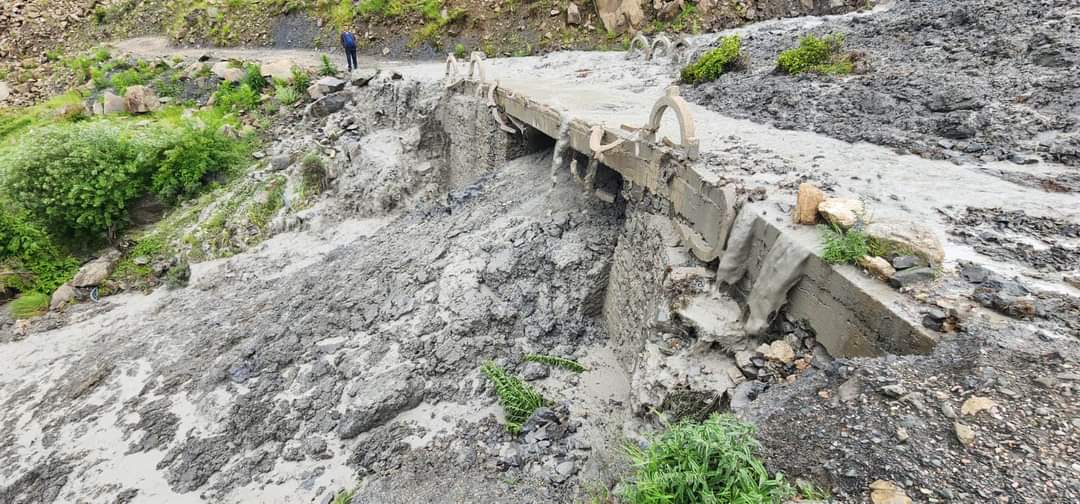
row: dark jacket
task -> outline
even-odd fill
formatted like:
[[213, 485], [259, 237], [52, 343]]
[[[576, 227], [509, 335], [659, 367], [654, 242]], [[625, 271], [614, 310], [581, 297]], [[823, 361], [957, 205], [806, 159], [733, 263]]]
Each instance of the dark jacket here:
[[356, 42], [355, 35], [350, 32], [346, 31], [341, 33], [341, 43], [343, 47], [352, 49], [356, 47]]

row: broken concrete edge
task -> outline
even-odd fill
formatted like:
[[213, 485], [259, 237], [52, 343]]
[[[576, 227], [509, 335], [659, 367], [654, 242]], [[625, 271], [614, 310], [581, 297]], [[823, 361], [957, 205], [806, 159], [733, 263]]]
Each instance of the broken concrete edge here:
[[[763, 204], [746, 204], [742, 210], [756, 213], [764, 229], [752, 257], [760, 259], [783, 232], [811, 254], [804, 267], [803, 278], [789, 291], [786, 309], [792, 317], [809, 320], [819, 340], [832, 355], [851, 357], [859, 356], [870, 357], [885, 354], [924, 354], [930, 352], [938, 341], [938, 337], [923, 329], [919, 313], [905, 296], [872, 277], [866, 276], [853, 265], [829, 265], [821, 257], [819, 238], [814, 228], [790, 225], [787, 215], [774, 214]], [[750, 268], [749, 278], [755, 277], [760, 268], [760, 264]], [[739, 289], [744, 295], [749, 293], [745, 278]], [[775, 224], [775, 218], [781, 218], [782, 224]]]

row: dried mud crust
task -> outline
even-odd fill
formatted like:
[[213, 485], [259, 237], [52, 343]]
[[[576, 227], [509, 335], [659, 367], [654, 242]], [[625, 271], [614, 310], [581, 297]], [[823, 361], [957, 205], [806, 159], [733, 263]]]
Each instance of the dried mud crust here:
[[[79, 336], [93, 342], [83, 354], [56, 361], [47, 368], [55, 379], [11, 383], [0, 417], [5, 432], [15, 432], [29, 418], [42, 429], [42, 442], [26, 448], [15, 435], [0, 437], [0, 467], [7, 485], [0, 487], [4, 502], [70, 502], [77, 498], [112, 500], [122, 488], [96, 479], [95, 465], [120, 458], [81, 450], [72, 433], [116, 429], [124, 439], [118, 453], [158, 453], [155, 471], [177, 493], [198, 491], [201, 498], [221, 502], [240, 486], [275, 484], [275, 469], [286, 461], [304, 463], [312, 479], [344, 462], [354, 474], [389, 478], [391, 488], [399, 468], [423, 469], [424, 478], [490, 489], [495, 498], [536, 502], [562, 501], [576, 492], [577, 481], [539, 479], [525, 486], [502, 485], [493, 461], [506, 437], [504, 427], [472, 405], [465, 414], [448, 414], [451, 434], [410, 450], [405, 438], [418, 432], [416, 425], [394, 419], [422, 404], [494, 405], [494, 398], [476, 369], [485, 358], [503, 358], [512, 366], [525, 352], [574, 356], [575, 349], [607, 338], [591, 307], [606, 285], [606, 272], [622, 220], [620, 208], [586, 197], [568, 179], [546, 192], [551, 153], [526, 156], [450, 195], [448, 201], [413, 211], [388, 224], [379, 234], [335, 249], [315, 264], [271, 278], [258, 279], [256, 259], [237, 255], [187, 289], [164, 294], [163, 306]], [[87, 490], [83, 495], [70, 495], [70, 486], [58, 491], [72, 477]], [[242, 290], [229, 279], [244, 279]]]
[[[835, 361], [830, 369], [807, 376], [787, 387], [773, 387], [752, 404], [769, 469], [813, 479], [831, 490], [840, 502], [868, 502], [869, 483], [882, 478], [900, 484], [916, 502], [1076, 502], [1080, 497], [1080, 439], [1080, 374], [1075, 349], [1067, 353], [1010, 350], [970, 334], [962, 334], [940, 346], [933, 355]], [[963, 413], [972, 398], [989, 398], [995, 406], [973, 414]], [[966, 447], [957, 437], [957, 423], [974, 430], [974, 443]]]
[[[819, 24], [786, 24], [777, 29], [748, 31], [743, 37], [743, 46], [750, 56], [750, 70], [722, 75], [716, 82], [687, 88], [683, 95], [713, 110], [790, 129], [810, 130], [849, 141], [868, 141], [934, 159], [1009, 160], [1025, 164], [1042, 159], [1080, 168], [1080, 123], [1073, 113], [1080, 105], [1080, 14], [1074, 2], [1030, 0], [968, 0], [948, 2], [897, 0], [891, 8], [867, 15], [825, 19]], [[863, 53], [871, 68], [864, 74], [835, 77], [813, 75], [789, 76], [774, 71], [780, 51], [796, 46], [800, 37], [809, 33], [820, 35], [838, 31], [846, 34], [846, 49]], [[1071, 179], [1052, 176], [1035, 182], [1057, 192], [1074, 186]]]

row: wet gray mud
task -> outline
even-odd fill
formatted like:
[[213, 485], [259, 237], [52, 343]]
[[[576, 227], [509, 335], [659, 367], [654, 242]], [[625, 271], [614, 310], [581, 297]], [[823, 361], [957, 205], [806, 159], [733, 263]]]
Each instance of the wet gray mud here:
[[[1080, 13], [1075, 3], [1065, 0], [972, 0], [941, 2], [895, 0], [872, 13], [769, 24], [742, 30], [743, 46], [749, 56], [749, 70], [724, 74], [716, 82], [686, 88], [683, 93], [697, 103], [728, 115], [768, 123], [780, 128], [814, 131], [844, 140], [872, 142], [934, 159], [979, 160], [1010, 160], [1021, 165], [1049, 160], [1073, 167], [1080, 166], [1080, 125], [1075, 112], [1080, 105]], [[813, 75], [789, 76], [775, 72], [777, 55], [807, 34], [823, 35], [834, 32], [845, 33], [845, 49], [859, 53], [868, 70], [848, 76], [834, 77]], [[1005, 178], [1050, 191], [1077, 191], [1076, 173], [1045, 174], [1002, 174]]]
[[[434, 103], [404, 107], [414, 92], [417, 100], [442, 94], [387, 80], [356, 107], [404, 106], [395, 114], [354, 127], [342, 126], [353, 109], [318, 123], [314, 140], [338, 146], [338, 195], [319, 205], [323, 214], [299, 231], [280, 234], [255, 251], [194, 267], [190, 288], [109, 300], [119, 306], [103, 315], [72, 318], [62, 330], [37, 332], [7, 345], [0, 394], [0, 503], [149, 501], [186, 502], [306, 502], [364, 481], [358, 502], [545, 502], [569, 500], [582, 486], [573, 474], [601, 475], [600, 462], [589, 462], [596, 440], [564, 401], [582, 396], [581, 386], [604, 392], [622, 373], [585, 348], [603, 346], [606, 336], [600, 315], [612, 255], [623, 220], [622, 206], [584, 195], [565, 169], [552, 181], [550, 149], [521, 157], [447, 191], [451, 179], [440, 142], [421, 133], [406, 109], [431, 111]], [[516, 454], [500, 453], [509, 439], [489, 385], [477, 369], [488, 358], [522, 373], [524, 353], [540, 353], [582, 359], [593, 371], [579, 376], [560, 370], [544, 370], [541, 388], [554, 405], [531, 429], [545, 433]], [[604, 408], [619, 408], [617, 401], [591, 411], [604, 420]], [[276, 148], [298, 147], [296, 138]], [[371, 98], [382, 92], [391, 102]]]

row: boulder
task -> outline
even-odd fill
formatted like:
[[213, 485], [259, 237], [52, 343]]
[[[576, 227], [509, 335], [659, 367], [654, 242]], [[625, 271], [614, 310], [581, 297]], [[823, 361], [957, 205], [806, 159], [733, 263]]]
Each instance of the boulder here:
[[910, 253], [919, 256], [933, 265], [941, 265], [945, 257], [944, 248], [934, 231], [925, 226], [910, 222], [873, 222], [865, 227], [865, 234], [895, 252]]
[[119, 251], [114, 250], [110, 250], [98, 258], [82, 266], [70, 284], [75, 287], [94, 287], [100, 285], [108, 278], [121, 255]]
[[658, 9], [657, 18], [663, 21], [670, 21], [676, 18], [683, 9], [684, 5], [682, 0], [673, 0], [664, 4]]
[[307, 89], [308, 94], [313, 100], [317, 100], [321, 98], [325, 95], [317, 84], [311, 84]]
[[621, 33], [633, 28], [640, 28], [645, 18], [641, 4], [641, 0], [596, 0], [597, 12], [607, 32]]
[[870, 496], [872, 504], [912, 504], [912, 500], [907, 496], [905, 491], [894, 483], [889, 481], [877, 480], [870, 484], [871, 495]]
[[580, 11], [578, 7], [575, 3], [571, 2], [567, 8], [567, 24], [572, 25], [580, 25], [582, 22], [582, 17]]
[[261, 72], [263, 76], [281, 80], [288, 82], [292, 82], [293, 76], [292, 72], [294, 68], [300, 68], [292, 60], [286, 59], [280, 59], [261, 66]]
[[345, 105], [349, 100], [349, 96], [345, 93], [338, 93], [329, 95], [319, 99], [308, 106], [306, 113], [307, 116], [317, 118], [325, 117], [343, 109]]
[[888, 261], [881, 257], [873, 256], [864, 256], [857, 259], [857, 263], [862, 267], [875, 276], [883, 280], [887, 280], [893, 277], [896, 272], [896, 270]]
[[346, 81], [330, 76], [326, 76], [315, 82], [315, 86], [318, 86], [323, 95], [328, 95], [343, 90], [346, 84]]
[[153, 89], [149, 87], [140, 85], [127, 87], [123, 100], [125, 109], [128, 113], [135, 114], [149, 113], [160, 109], [160, 101]]
[[125, 102], [123, 98], [115, 94], [112, 91], [106, 90], [103, 96], [103, 105], [100, 111], [104, 114], [110, 114], [121, 113], [125, 111]]
[[65, 284], [61, 286], [52, 294], [50, 304], [50, 310], [56, 311], [61, 309], [69, 303], [74, 300], [76, 292], [74, 288], [69, 284]]
[[214, 64], [211, 68], [211, 72], [215, 75], [222, 79], [225, 79], [227, 70], [230, 68], [230, 63], [227, 61], [221, 61]]
[[768, 359], [786, 364], [792, 363], [796, 357], [793, 349], [790, 344], [782, 340], [778, 340], [768, 344], [761, 344], [756, 350]]
[[815, 224], [817, 220], [818, 206], [825, 198], [825, 193], [812, 184], [805, 182], [799, 185], [794, 218], [796, 224]]
[[818, 212], [830, 223], [844, 230], [850, 229], [857, 223], [864, 213], [864, 207], [862, 201], [855, 198], [825, 198], [818, 206]]
[[349, 78], [352, 85], [358, 87], [364, 87], [378, 74], [377, 70], [369, 69], [357, 69], [350, 72]]

